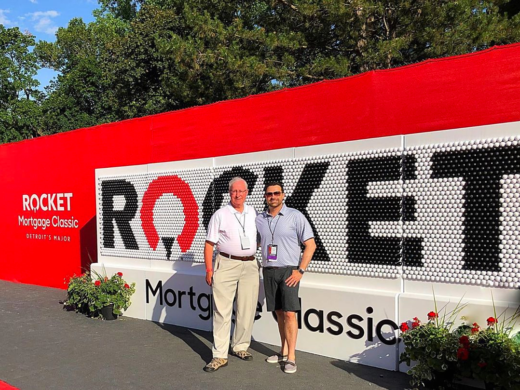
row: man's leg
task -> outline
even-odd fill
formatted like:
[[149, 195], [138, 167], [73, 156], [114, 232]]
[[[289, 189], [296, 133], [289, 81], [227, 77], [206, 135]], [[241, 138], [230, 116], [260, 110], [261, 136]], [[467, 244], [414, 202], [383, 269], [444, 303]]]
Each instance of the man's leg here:
[[284, 276], [284, 282], [282, 285], [282, 304], [284, 324], [284, 328], [285, 342], [287, 346], [287, 360], [284, 369], [284, 373], [295, 373], [297, 369], [295, 361], [295, 355], [298, 327], [298, 323], [296, 313], [301, 309], [298, 295], [299, 289], [299, 283], [291, 287], [286, 284], [286, 281], [290, 276], [296, 267], [288, 267]]
[[214, 303], [213, 326], [213, 333], [214, 341], [212, 350], [214, 358], [228, 358], [232, 312], [234, 297], [235, 299], [237, 281], [240, 270], [237, 270], [236, 267], [241, 265], [239, 261], [224, 258], [219, 255], [219, 260], [218, 269], [215, 270], [213, 278], [213, 297]]
[[280, 354], [276, 354], [267, 358], [266, 361], [269, 363], [279, 363], [285, 360], [284, 357], [287, 353], [287, 346], [285, 341], [284, 318], [281, 301], [281, 292], [279, 282], [285, 280], [280, 277], [280, 270], [269, 268], [263, 268], [263, 277], [265, 295], [267, 310], [275, 313], [281, 342], [280, 350]]
[[236, 301], [237, 305], [235, 320], [235, 328], [232, 341], [232, 349], [234, 352], [247, 351], [250, 345], [252, 332], [258, 299], [259, 287], [259, 273], [257, 261], [242, 262], [243, 270], [238, 282], [237, 295]]
[[282, 314], [281, 318], [284, 318], [284, 330], [285, 342], [288, 348], [282, 352], [288, 356], [288, 360], [295, 361], [295, 353], [297, 337], [298, 327], [296, 313], [291, 311], [287, 311]]
[[285, 330], [285, 315], [283, 310], [276, 310], [277, 323], [281, 341], [281, 348], [280, 353], [283, 357], [288, 355], [288, 347]]

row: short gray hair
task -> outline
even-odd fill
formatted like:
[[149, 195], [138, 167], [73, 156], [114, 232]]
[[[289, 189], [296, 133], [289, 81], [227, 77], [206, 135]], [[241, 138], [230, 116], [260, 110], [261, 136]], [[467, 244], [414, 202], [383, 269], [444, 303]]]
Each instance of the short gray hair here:
[[245, 183], [246, 189], [248, 189], [248, 185], [246, 181], [243, 178], [239, 177], [234, 177], [230, 180], [229, 185], [229, 189], [227, 190], [231, 191], [232, 186], [235, 182], [242, 181]]

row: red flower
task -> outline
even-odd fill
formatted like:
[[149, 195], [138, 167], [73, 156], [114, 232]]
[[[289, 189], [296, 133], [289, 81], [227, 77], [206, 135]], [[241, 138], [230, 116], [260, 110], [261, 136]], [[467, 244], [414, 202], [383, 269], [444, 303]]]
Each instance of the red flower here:
[[487, 363], [482, 361], [483, 362], [479, 362], [478, 365], [480, 368], [483, 368], [487, 366]]
[[473, 327], [471, 329], [471, 333], [474, 334], [478, 332], [479, 332], [480, 328], [480, 326], [476, 322], [472, 324]]
[[107, 282], [108, 282], [108, 277], [105, 276], [104, 281]]
[[435, 320], [433, 319], [438, 318], [438, 314], [436, 312], [432, 311], [428, 313], [428, 320]]
[[468, 349], [462, 347], [457, 350], [457, 358], [461, 360], [467, 360], [469, 356], [469, 352]]
[[498, 322], [496, 318], [492, 317], [489, 317], [487, 320], [488, 327], [489, 326], [495, 325]]
[[96, 282], [95, 280], [95, 286], [100, 286], [101, 285], [101, 281], [97, 280]]
[[413, 329], [414, 329], [418, 327], [419, 325], [420, 327], [420, 321], [416, 316], [414, 319], [413, 317], [412, 328]]
[[470, 347], [469, 346], [469, 337], [466, 335], [464, 335], [459, 338], [459, 343], [463, 345], [466, 348]]
[[122, 278], [123, 274], [122, 272], [118, 272], [117, 274], [120, 278], [121, 276]]
[[125, 283], [124, 288], [129, 289], [130, 287], [127, 283], [126, 285]]
[[401, 332], [405, 332], [410, 329], [407, 323], [405, 322], [403, 322], [400, 326], [400, 328]]

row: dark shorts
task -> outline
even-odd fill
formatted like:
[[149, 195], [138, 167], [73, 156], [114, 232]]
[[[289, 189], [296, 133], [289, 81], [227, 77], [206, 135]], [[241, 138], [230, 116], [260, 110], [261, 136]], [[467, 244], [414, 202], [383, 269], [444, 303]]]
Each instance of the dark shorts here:
[[296, 267], [285, 267], [277, 268], [263, 267], [264, 287], [267, 306], [267, 311], [283, 310], [284, 311], [295, 312], [300, 310], [300, 303], [298, 295], [299, 289], [299, 283], [293, 287], [286, 286], [285, 280], [289, 278], [293, 270], [299, 269]]

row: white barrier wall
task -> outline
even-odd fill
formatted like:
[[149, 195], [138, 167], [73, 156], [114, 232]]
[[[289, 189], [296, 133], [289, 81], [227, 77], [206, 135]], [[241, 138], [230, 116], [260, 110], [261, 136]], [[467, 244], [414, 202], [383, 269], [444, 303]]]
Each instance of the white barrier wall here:
[[[126, 280], [136, 283], [136, 293], [125, 315], [211, 331], [211, 291], [204, 281], [203, 249], [207, 223], [213, 212], [226, 203], [228, 181], [235, 176], [243, 176], [249, 183], [248, 203], [260, 211], [264, 209], [263, 185], [272, 180], [284, 181], [288, 205], [304, 212], [314, 228], [318, 249], [301, 283], [300, 294], [302, 303], [298, 349], [310, 352], [392, 370], [398, 369], [398, 324], [417, 316], [425, 322], [427, 312], [434, 310], [432, 295], [434, 289], [440, 307], [451, 307], [461, 299], [470, 304], [462, 315], [485, 326], [485, 319], [493, 314], [492, 292], [498, 312], [515, 309], [520, 301], [519, 229], [520, 213], [520, 124], [516, 122], [480, 127], [279, 150], [207, 159], [96, 170], [98, 262], [91, 267], [98, 272], [123, 272]], [[261, 292], [253, 335], [256, 340], [278, 344], [277, 326], [271, 314], [265, 311], [264, 298]]]

